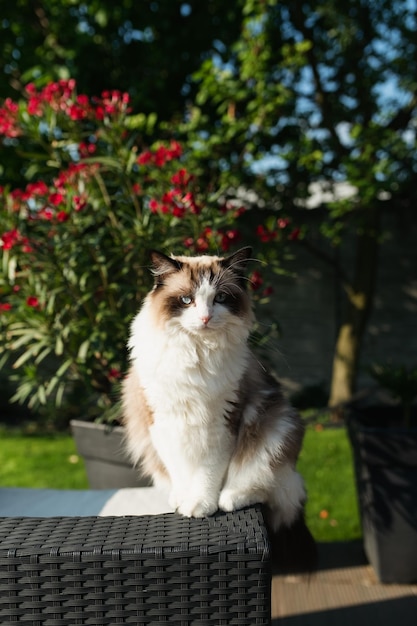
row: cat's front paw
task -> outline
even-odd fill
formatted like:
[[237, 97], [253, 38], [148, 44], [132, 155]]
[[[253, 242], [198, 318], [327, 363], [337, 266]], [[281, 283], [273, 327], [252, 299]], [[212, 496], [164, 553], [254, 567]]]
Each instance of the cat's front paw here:
[[219, 509], [225, 512], [229, 512], [240, 509], [252, 503], [250, 498], [247, 495], [232, 489], [227, 488], [222, 490], [220, 494], [219, 501]]
[[177, 508], [177, 512], [186, 517], [191, 517], [200, 518], [209, 516], [213, 514], [218, 510], [218, 506], [216, 501], [205, 500], [190, 498], [186, 498], [181, 502]]

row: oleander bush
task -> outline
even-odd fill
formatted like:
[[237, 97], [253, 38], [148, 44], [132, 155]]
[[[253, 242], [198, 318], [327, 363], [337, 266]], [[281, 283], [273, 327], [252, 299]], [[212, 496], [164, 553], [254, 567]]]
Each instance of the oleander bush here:
[[[227, 253], [230, 248], [240, 243], [240, 221], [244, 218], [245, 208], [236, 202], [222, 200], [219, 191], [202, 189], [188, 164], [192, 159], [192, 151], [170, 137], [155, 142], [155, 117], [132, 112], [128, 94], [116, 91], [104, 92], [97, 98], [78, 93], [74, 80], [50, 83], [41, 89], [28, 84], [25, 98], [18, 102], [7, 99], [0, 109], [0, 135], [5, 153], [21, 174], [22, 184], [18, 188], [7, 185], [0, 189], [0, 356], [3, 367], [11, 367], [17, 388], [14, 399], [36, 410], [46, 408], [65, 421], [74, 415], [86, 419], [113, 418], [119, 380], [126, 367], [126, 340], [130, 321], [151, 284], [148, 263], [149, 248], [168, 252], [188, 249], [191, 253], [212, 252]], [[254, 234], [263, 247], [274, 244], [278, 230], [287, 226], [275, 224], [259, 224]], [[252, 287], [260, 293], [268, 290], [257, 268], [252, 274]]]

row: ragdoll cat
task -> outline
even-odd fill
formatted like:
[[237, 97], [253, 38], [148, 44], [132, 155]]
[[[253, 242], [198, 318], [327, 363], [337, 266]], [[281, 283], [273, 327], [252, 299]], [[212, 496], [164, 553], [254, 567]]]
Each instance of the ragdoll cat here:
[[123, 404], [128, 450], [132, 459], [158, 485], [168, 486], [171, 506], [184, 516], [199, 517], [211, 515], [218, 510], [230, 511], [256, 503], [265, 503], [268, 514], [268, 523], [272, 531], [302, 525], [305, 492], [302, 479], [295, 468], [303, 437], [303, 426], [297, 413], [285, 400], [280, 387], [253, 355], [247, 341], [254, 319], [245, 271], [252, 249], [244, 248], [226, 258], [215, 256], [167, 256], [154, 250], [151, 255], [155, 283], [132, 324], [129, 342], [131, 366], [123, 384]]

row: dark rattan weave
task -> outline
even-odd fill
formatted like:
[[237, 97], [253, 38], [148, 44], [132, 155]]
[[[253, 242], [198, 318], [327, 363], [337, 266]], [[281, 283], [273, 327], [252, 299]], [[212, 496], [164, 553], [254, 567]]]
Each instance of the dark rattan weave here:
[[171, 623], [183, 626], [253, 625], [270, 623], [270, 577], [269, 546], [260, 507], [253, 507], [234, 513], [217, 515], [207, 519], [187, 519], [174, 514], [132, 517], [24, 518], [0, 518], [0, 626], [24, 623], [34, 626], [61, 626]]

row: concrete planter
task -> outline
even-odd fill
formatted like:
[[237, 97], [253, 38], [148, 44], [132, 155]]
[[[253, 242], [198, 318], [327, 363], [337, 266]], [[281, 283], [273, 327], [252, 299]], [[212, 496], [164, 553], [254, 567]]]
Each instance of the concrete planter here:
[[149, 486], [151, 482], [146, 478], [141, 477], [139, 470], [135, 469], [124, 451], [124, 429], [120, 427], [110, 427], [106, 425], [80, 421], [81, 420], [71, 420], [71, 428], [79, 455], [84, 458], [89, 484], [92, 489], [106, 489]]

